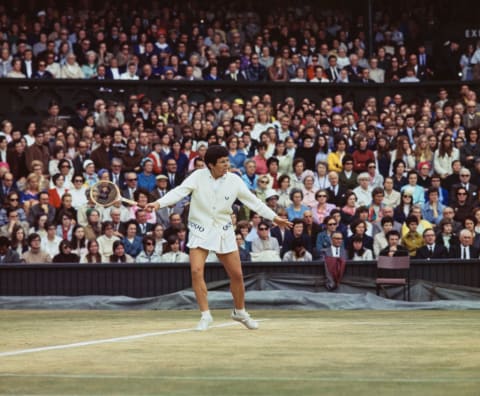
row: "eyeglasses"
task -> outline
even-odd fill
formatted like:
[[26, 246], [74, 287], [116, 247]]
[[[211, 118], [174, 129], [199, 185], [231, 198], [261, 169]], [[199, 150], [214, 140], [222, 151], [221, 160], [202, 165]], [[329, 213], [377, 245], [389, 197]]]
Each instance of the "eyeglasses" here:
[[468, 177], [471, 175], [467, 174], [460, 174], [460, 177]]
[[264, 184], [268, 183], [268, 181], [266, 180], [260, 180], [259, 183]]
[[268, 230], [268, 228], [266, 227], [259, 227], [258, 229], [261, 231]]
[[68, 165], [62, 165], [61, 168], [70, 168], [70, 166]]
[[335, 226], [338, 224], [336, 223], [328, 223], [328, 226]]
[[19, 201], [19, 199], [17, 198], [11, 198], [8, 200], [13, 201]]
[[317, 195], [317, 198], [325, 198], [328, 196], [325, 194], [321, 194]]
[[152, 242], [148, 242], [147, 241], [146, 246], [153, 246], [153, 243]]
[[410, 195], [405, 195], [402, 197], [407, 198], [412, 198], [412, 196]]
[[84, 181], [81, 179], [76, 179], [75, 178], [74, 183], [80, 183]]
[[137, 178], [132, 178], [134, 179], [127, 179], [127, 181], [137, 181]]
[[467, 193], [459, 192], [457, 192], [457, 195], [461, 195], [462, 196], [467, 195]]

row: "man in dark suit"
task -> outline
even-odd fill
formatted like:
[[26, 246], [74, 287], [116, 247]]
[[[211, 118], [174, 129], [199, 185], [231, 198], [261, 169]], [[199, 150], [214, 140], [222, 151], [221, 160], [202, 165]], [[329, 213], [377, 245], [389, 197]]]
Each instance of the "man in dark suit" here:
[[449, 204], [451, 205], [457, 203], [457, 193], [456, 195], [458, 189], [463, 188], [468, 192], [468, 201], [470, 204], [477, 200], [478, 186], [470, 183], [471, 175], [471, 171], [467, 168], [461, 168], [459, 174], [460, 179], [460, 183], [453, 184], [450, 194], [450, 200]]
[[432, 56], [426, 53], [426, 48], [424, 44], [420, 44], [418, 48], [417, 58], [419, 66], [425, 68], [427, 78], [431, 78], [433, 75], [434, 60], [433, 60]]
[[111, 169], [109, 172], [110, 176], [110, 180], [118, 186], [120, 190], [122, 190], [126, 187], [124, 173], [122, 169], [123, 163], [122, 159], [114, 157], [111, 162]]
[[450, 247], [450, 258], [455, 258], [464, 260], [467, 259], [479, 259], [479, 251], [476, 247], [472, 246], [473, 241], [473, 237], [472, 232], [466, 229], [461, 229], [459, 237], [460, 243], [456, 245]]
[[403, 246], [399, 245], [400, 239], [400, 234], [397, 230], [392, 230], [386, 233], [386, 237], [388, 244], [388, 246], [381, 250], [379, 255], [382, 256], [398, 257], [399, 256], [408, 256], [409, 254], [408, 250]]
[[122, 190], [121, 191], [121, 196], [128, 199], [133, 200], [134, 198], [134, 192], [136, 191], [137, 187], [138, 175], [134, 172], [127, 172], [125, 173], [125, 177], [126, 187]]
[[284, 229], [283, 234], [282, 231], [278, 226], [274, 225], [270, 230], [270, 235], [275, 238], [276, 238], [280, 247], [281, 251], [283, 247], [285, 239], [286, 240], [292, 240], [294, 239], [292, 233], [292, 231], [288, 229]]
[[80, 140], [77, 145], [77, 154], [73, 160], [72, 162], [76, 174], [83, 174], [84, 169], [83, 166], [84, 161], [90, 158], [90, 156], [88, 152], [89, 146], [87, 142], [83, 140]]
[[0, 184], [0, 202], [4, 204], [7, 197], [10, 192], [15, 192], [19, 195], [19, 191], [14, 180], [14, 177], [12, 173], [8, 172], [6, 172], [3, 176], [1, 181]]
[[325, 70], [325, 73], [327, 77], [330, 82], [336, 82], [340, 74], [340, 71], [337, 65], [337, 57], [334, 55], [330, 55], [328, 58], [328, 66]]
[[428, 79], [429, 78], [429, 74], [427, 70], [427, 66], [422, 66], [418, 64], [418, 58], [416, 54], [411, 54], [409, 57], [409, 62], [408, 67], [413, 68], [414, 72], [415, 70], [415, 75], [420, 81], [424, 81]]
[[350, 59], [350, 63], [349, 65], [344, 67], [344, 70], [346, 70], [348, 74], [349, 81], [352, 82], [358, 82], [360, 79], [363, 69], [362, 67], [358, 65], [358, 56], [355, 54], [351, 54], [349, 58]]
[[328, 187], [327, 191], [329, 195], [328, 202], [333, 204], [338, 207], [342, 207], [346, 204], [347, 188], [339, 184], [339, 177], [337, 172], [333, 171], [329, 172], [328, 177], [330, 183], [330, 187]]
[[443, 258], [448, 257], [448, 252], [444, 245], [436, 243], [436, 237], [435, 233], [433, 229], [426, 229], [423, 233], [423, 237], [425, 245], [421, 247], [417, 250], [416, 256], [412, 257], [415, 259], [430, 259]]
[[172, 189], [177, 186], [181, 184], [183, 180], [183, 177], [177, 172], [177, 168], [178, 168], [176, 160], [172, 158], [171, 158], [166, 161], [165, 170], [165, 175], [167, 176], [168, 180], [168, 190]]
[[140, 208], [139, 208], [136, 213], [135, 218], [136, 216], [137, 226], [137, 236], [141, 236], [142, 237], [146, 235], [149, 232], [153, 231], [154, 225], [155, 224], [149, 223], [147, 221], [147, 214], [145, 210]]
[[238, 68], [236, 62], [230, 62], [227, 70], [224, 77], [224, 80], [229, 81], [246, 81], [246, 78]]

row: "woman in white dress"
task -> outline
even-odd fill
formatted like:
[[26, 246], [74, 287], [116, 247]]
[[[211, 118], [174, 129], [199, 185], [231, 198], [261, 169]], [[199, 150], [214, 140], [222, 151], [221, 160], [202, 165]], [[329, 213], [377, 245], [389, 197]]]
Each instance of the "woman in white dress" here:
[[208, 148], [205, 157], [205, 161], [208, 167], [194, 172], [184, 180], [182, 184], [169, 192], [157, 201], [148, 205], [151, 209], [155, 210], [172, 205], [191, 194], [188, 224], [190, 234], [188, 245], [190, 249], [190, 262], [192, 277], [192, 284], [202, 315], [196, 330], [202, 331], [207, 330], [213, 319], [208, 308], [207, 289], [204, 277], [205, 262], [210, 250], [215, 251], [231, 280], [231, 291], [234, 302], [234, 309], [231, 315], [232, 319], [240, 322], [249, 329], [258, 329], [258, 322], [254, 321], [245, 310], [245, 294], [241, 264], [233, 226], [231, 220], [232, 204], [238, 199], [252, 210], [267, 219], [283, 226], [291, 226], [290, 222], [286, 219], [278, 217], [275, 213], [249, 191], [244, 182], [235, 174], [228, 172], [229, 167], [228, 150], [224, 146], [214, 145]]

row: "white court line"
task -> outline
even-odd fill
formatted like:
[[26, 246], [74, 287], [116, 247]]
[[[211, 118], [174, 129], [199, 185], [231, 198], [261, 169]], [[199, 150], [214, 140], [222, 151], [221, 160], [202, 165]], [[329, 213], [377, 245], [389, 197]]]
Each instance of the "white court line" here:
[[0, 378], [23, 378], [27, 377], [40, 378], [75, 379], [95, 379], [136, 380], [155, 380], [178, 381], [203, 381], [226, 382], [234, 381], [247, 382], [251, 381], [254, 382], [289, 382], [293, 381], [310, 382], [345, 382], [345, 381], [366, 383], [370, 382], [381, 383], [385, 382], [408, 383], [480, 383], [480, 378], [430, 378], [397, 378], [363, 377], [320, 377], [316, 376], [306, 377], [272, 377], [240, 376], [144, 376], [83, 374], [22, 374], [0, 373]]
[[[190, 332], [196, 332], [196, 328], [188, 328], [184, 329], [179, 329], [148, 333], [105, 339], [87, 341], [68, 344], [50, 346], [19, 350], [14, 351], [0, 352], [0, 357], [4, 357], [13, 356], [31, 353], [65, 349], [109, 343], [113, 343], [118, 342], [138, 339], [150, 337], [174, 334]], [[229, 327], [242, 324], [235, 322], [229, 322], [221, 324], [210, 326], [209, 329], [216, 328]], [[269, 319], [256, 320], [261, 322]]]

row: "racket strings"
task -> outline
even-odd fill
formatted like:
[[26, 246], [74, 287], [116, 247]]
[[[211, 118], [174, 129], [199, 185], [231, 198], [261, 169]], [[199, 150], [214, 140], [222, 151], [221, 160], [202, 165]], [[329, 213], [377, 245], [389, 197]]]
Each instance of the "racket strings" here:
[[102, 183], [100, 182], [93, 186], [91, 192], [92, 200], [100, 205], [110, 205], [118, 199], [117, 195], [117, 191], [114, 185], [110, 183]]

